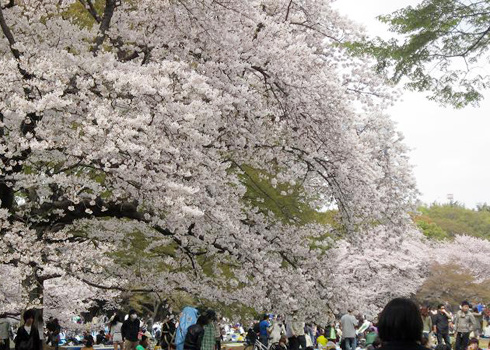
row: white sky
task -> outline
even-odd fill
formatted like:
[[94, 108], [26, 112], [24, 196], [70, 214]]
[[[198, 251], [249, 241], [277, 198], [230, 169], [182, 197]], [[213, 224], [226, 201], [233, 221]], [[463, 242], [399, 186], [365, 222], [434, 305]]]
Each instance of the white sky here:
[[[477, 203], [490, 202], [490, 162], [486, 159], [490, 152], [490, 90], [485, 100], [481, 103], [479, 108], [467, 107], [461, 110], [441, 107], [436, 103], [427, 100], [422, 93], [404, 92], [401, 100], [387, 111], [398, 124], [398, 128], [406, 137], [405, 142], [412, 149], [411, 158], [422, 201], [428, 203], [435, 202], [447, 202], [447, 194], [454, 194], [454, 200], [464, 203], [468, 207], [474, 207]], [[387, 14], [405, 6], [418, 4], [422, 0], [338, 0], [333, 4], [340, 12], [355, 21], [364, 25], [370, 35], [377, 35], [386, 38], [391, 36], [386, 26], [374, 18], [381, 14]]]

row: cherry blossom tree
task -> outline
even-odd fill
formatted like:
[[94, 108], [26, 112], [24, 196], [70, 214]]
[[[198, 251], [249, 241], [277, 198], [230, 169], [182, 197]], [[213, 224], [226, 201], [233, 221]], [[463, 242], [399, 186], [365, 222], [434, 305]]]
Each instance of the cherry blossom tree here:
[[399, 228], [387, 226], [375, 226], [369, 233], [357, 238], [363, 243], [357, 244], [345, 239], [339, 241], [336, 247], [328, 253], [332, 255], [331, 266], [333, 284], [330, 288], [331, 300], [336, 312], [341, 313], [351, 309], [368, 316], [371, 321], [381, 311], [388, 301], [396, 297], [409, 297], [414, 295], [423, 283], [427, 275], [432, 256], [430, 252], [430, 242], [426, 241], [421, 233], [414, 228], [410, 231], [398, 232]]
[[490, 241], [486, 239], [465, 235], [458, 235], [450, 242], [442, 242], [436, 245], [434, 249], [434, 253], [437, 257], [436, 263], [445, 264], [454, 264], [460, 267], [461, 269], [469, 271], [477, 283], [481, 282], [488, 279], [488, 272], [490, 268], [490, 257], [487, 255], [490, 248]]
[[[170, 293], [177, 290], [228, 303], [239, 302], [266, 309], [276, 305], [285, 311], [311, 304], [311, 298], [325, 304], [325, 288], [320, 284], [326, 249], [312, 246], [312, 240], [321, 240], [325, 233], [336, 234], [332, 227], [286, 223], [244, 200], [246, 188], [240, 178], [245, 164], [270, 174], [270, 185], [301, 185], [312, 208], [337, 206], [344, 233], [360, 241], [372, 236], [389, 237], [399, 232], [372, 230], [373, 222], [400, 227], [402, 233], [408, 222], [407, 210], [417, 194], [402, 139], [381, 109], [393, 98], [389, 88], [367, 69], [367, 64], [350, 58], [338, 43], [358, 37], [358, 29], [332, 9], [329, 1], [300, 0], [204, 1], [191, 0], [159, 1], [26, 0], [1, 2], [0, 21], [2, 31], [0, 81], [0, 138], [1, 262], [21, 268], [24, 286], [30, 287], [31, 304], [39, 302], [50, 279], [71, 278], [104, 290], [157, 290]], [[157, 268], [139, 271], [114, 262], [113, 252], [127, 246], [129, 234], [136, 232], [150, 241], [141, 249]], [[279, 289], [270, 280], [282, 281]]]

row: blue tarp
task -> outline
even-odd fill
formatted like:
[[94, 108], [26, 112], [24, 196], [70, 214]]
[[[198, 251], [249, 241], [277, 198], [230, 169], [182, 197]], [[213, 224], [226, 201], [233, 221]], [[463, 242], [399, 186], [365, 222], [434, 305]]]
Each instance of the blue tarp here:
[[187, 333], [188, 328], [192, 325], [196, 324], [198, 312], [197, 309], [190, 307], [185, 307], [182, 312], [182, 315], [179, 322], [179, 325], [176, 332], [176, 337], [175, 341], [177, 350], [183, 350], [185, 338]]

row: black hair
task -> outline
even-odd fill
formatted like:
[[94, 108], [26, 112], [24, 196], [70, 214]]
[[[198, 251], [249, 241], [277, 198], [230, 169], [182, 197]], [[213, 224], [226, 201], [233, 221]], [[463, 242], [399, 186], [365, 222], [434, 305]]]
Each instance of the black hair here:
[[477, 344], [478, 347], [479, 345], [479, 340], [476, 338], [472, 338], [470, 339], [468, 344], [470, 345], [473, 344]]
[[119, 321], [120, 323], [120, 319], [118, 314], [116, 313], [113, 318], [110, 324], [112, 325], [116, 325]]
[[269, 315], [268, 314], [264, 314], [262, 318], [262, 320], [265, 320], [269, 318]]
[[417, 342], [421, 341], [422, 335], [423, 325], [419, 307], [411, 300], [404, 298], [395, 298], [388, 303], [380, 314], [378, 325], [379, 336], [383, 342], [397, 341], [408, 342]]
[[464, 300], [461, 304], [461, 306], [470, 306], [469, 302], [465, 300], [465, 302]]
[[94, 341], [93, 337], [91, 336], [93, 335], [87, 335], [85, 338], [85, 347], [89, 348], [93, 347]]
[[212, 321], [216, 321], [217, 320], [217, 316], [215, 311], [210, 309], [211, 310], [207, 310], [205, 314], [206, 314], [207, 318]]
[[196, 323], [202, 326], [207, 325], [209, 322], [209, 320], [206, 314], [203, 314], [199, 316]]
[[140, 344], [145, 343], [143, 342], [149, 338], [145, 335], [142, 335], [140, 342]]
[[136, 310], [132, 309], [129, 311], [129, 315], [136, 314], [137, 314]]
[[438, 304], [437, 309], [440, 309], [446, 305], [443, 304]]
[[34, 321], [35, 317], [35, 313], [34, 310], [30, 309], [31, 310], [26, 310], [23, 315], [23, 319], [25, 323], [27, 320], [32, 318]]

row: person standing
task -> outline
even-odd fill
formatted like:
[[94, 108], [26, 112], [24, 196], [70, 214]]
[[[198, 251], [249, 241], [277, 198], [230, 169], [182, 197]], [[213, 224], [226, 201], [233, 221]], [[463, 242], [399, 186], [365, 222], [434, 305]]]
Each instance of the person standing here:
[[184, 342], [183, 350], [201, 350], [202, 341], [204, 336], [204, 328], [209, 322], [209, 321], [206, 315], [202, 315], [198, 317], [196, 324], [190, 326], [187, 331]]
[[201, 350], [215, 350], [216, 345], [215, 328], [214, 322], [218, 320], [217, 319], [216, 314], [214, 310], [208, 310], [205, 314], [208, 320], [208, 322], [204, 327], [204, 331], [203, 338], [201, 344]]
[[135, 350], [139, 343], [138, 337], [140, 329], [140, 321], [138, 318], [136, 311], [132, 309], [130, 310], [128, 319], [124, 321], [121, 330], [121, 334], [123, 339], [124, 345], [124, 350]]
[[23, 316], [24, 324], [18, 328], [17, 335], [15, 339], [15, 350], [42, 350], [42, 344], [39, 337], [39, 332], [34, 324], [35, 316], [35, 312], [32, 310], [25, 311]]
[[6, 314], [2, 314], [1, 316], [0, 314], [0, 350], [9, 350], [10, 348], [10, 335], [9, 337], [10, 332], [10, 328], [11, 326], [9, 321], [7, 318]]
[[450, 314], [446, 310], [444, 304], [439, 304], [437, 313], [434, 317], [432, 321], [433, 325], [433, 331], [436, 335], [438, 344], [442, 344], [443, 339], [446, 345], [451, 346], [449, 334], [449, 326], [451, 322], [451, 318]]
[[168, 315], [166, 319], [162, 325], [162, 330], [161, 343], [160, 343], [162, 350], [169, 350], [175, 345], [175, 341], [176, 327], [175, 323], [173, 320], [173, 315]]
[[50, 318], [50, 319], [46, 326], [49, 332], [48, 341], [52, 344], [50, 345], [56, 349], [54, 350], [58, 350], [60, 337], [61, 327], [60, 327], [58, 319], [54, 319]]
[[277, 315], [274, 319], [270, 328], [270, 342], [273, 344], [278, 343], [280, 340], [282, 335], [286, 333], [284, 326], [280, 323], [280, 319]]
[[335, 322], [332, 321], [326, 328], [325, 331], [325, 335], [328, 340], [333, 342], [336, 343], [337, 341], [337, 333], [335, 325]]
[[269, 319], [269, 315], [268, 314], [264, 314], [259, 324], [259, 340], [267, 349], [268, 345], [269, 335], [269, 330], [270, 324], [268, 320]]
[[474, 330], [475, 336], [477, 339], [481, 336], [483, 327], [483, 314], [480, 310], [479, 312], [477, 307], [474, 307], [472, 313], [476, 321], [476, 326]]
[[352, 314], [353, 310], [349, 309], [347, 314], [345, 314], [341, 317], [340, 324], [342, 333], [342, 337], [345, 341], [345, 350], [356, 350], [357, 344], [356, 332], [356, 328], [358, 321]]
[[306, 341], [304, 329], [305, 327], [305, 323], [299, 320], [298, 316], [296, 315], [290, 318], [286, 325], [286, 334], [288, 338], [289, 344], [289, 350], [300, 350], [298, 349], [306, 350]]
[[120, 320], [119, 316], [116, 312], [110, 321], [109, 330], [110, 335], [112, 339], [114, 350], [118, 350], [119, 347], [122, 350], [123, 350], [123, 341], [121, 329], [123, 324]]
[[461, 305], [461, 309], [457, 313], [455, 317], [455, 350], [466, 350], [468, 345], [470, 332], [477, 327], [476, 321], [473, 315], [469, 310], [470, 307], [468, 301], [463, 301]]
[[430, 333], [433, 329], [433, 325], [432, 318], [427, 307], [422, 307], [420, 310], [421, 315], [423, 324], [423, 335], [429, 342], [430, 340]]

